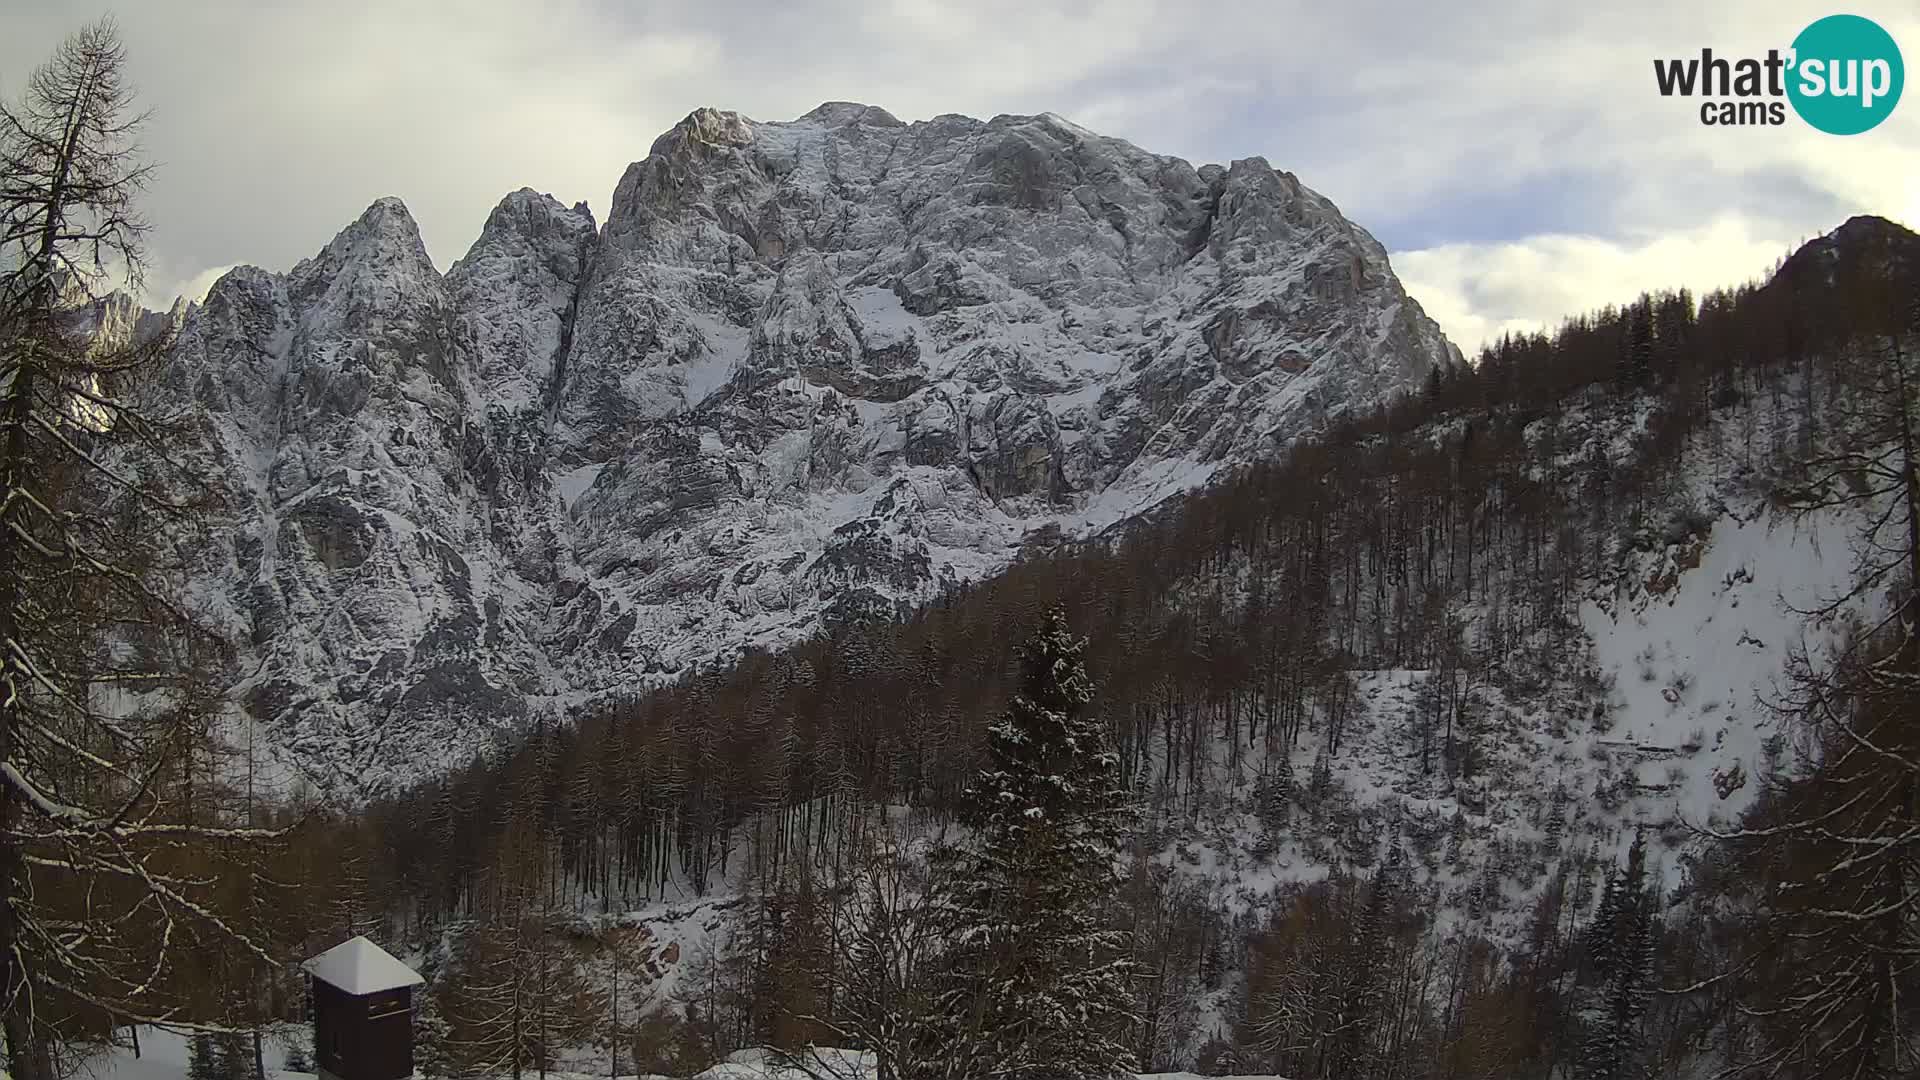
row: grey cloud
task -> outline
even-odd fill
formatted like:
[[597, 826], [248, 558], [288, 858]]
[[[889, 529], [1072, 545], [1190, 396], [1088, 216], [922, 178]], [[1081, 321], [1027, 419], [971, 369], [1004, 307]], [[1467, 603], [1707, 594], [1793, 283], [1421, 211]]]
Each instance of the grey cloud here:
[[[346, 0], [331, 5], [153, 0], [121, 12], [136, 75], [155, 114], [147, 143], [163, 167], [151, 193], [155, 282], [186, 281], [214, 267], [249, 262], [281, 269], [312, 253], [377, 196], [404, 197], [442, 269], [463, 253], [499, 196], [525, 185], [603, 210], [616, 179], [659, 133], [696, 106], [718, 105], [766, 119], [791, 119], [827, 99], [871, 101], [910, 121], [942, 113], [1056, 112], [1156, 151], [1211, 162], [1260, 154], [1314, 186], [1399, 249], [1524, 241], [1532, 235], [1577, 233], [1637, 245], [1648, 230], [1681, 229], [1730, 211], [1789, 242], [1863, 208], [1900, 216], [1901, 181], [1920, 161], [1920, 103], [1907, 103], [1886, 130], [1843, 144], [1801, 129], [1728, 133], [1703, 130], [1686, 107], [1653, 93], [1650, 60], [1713, 44], [1732, 51], [1784, 43], [1808, 16], [1789, 1], [1564, 5], [1498, 0], [1462, 5], [1222, 1], [1200, 7], [1168, 0], [781, 3], [765, 0], [416, 3]], [[0, 39], [0, 88], [9, 91], [63, 34], [94, 14], [66, 3], [26, 0]], [[1902, 40], [1920, 42], [1920, 20], [1902, 6], [1862, 6]]]

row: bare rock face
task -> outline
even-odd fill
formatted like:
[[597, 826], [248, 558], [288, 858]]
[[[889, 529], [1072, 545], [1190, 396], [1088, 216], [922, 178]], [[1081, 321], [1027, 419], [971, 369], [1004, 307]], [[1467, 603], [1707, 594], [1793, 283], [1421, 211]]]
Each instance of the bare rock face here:
[[353, 796], [441, 770], [538, 712], [557, 712], [752, 646], [789, 644], [836, 620], [891, 613], [1006, 565], [1033, 531], [1083, 536], [1283, 446], [1289, 439], [1411, 388], [1459, 355], [1396, 282], [1382, 247], [1322, 197], [1257, 158], [1197, 169], [1047, 115], [903, 122], [872, 106], [831, 102], [788, 124], [699, 109], [666, 134], [620, 179], [606, 223], [525, 189], [502, 200], [471, 251], [442, 277], [428, 261], [403, 204], [383, 198], [318, 255], [283, 275], [236, 269], [184, 321], [169, 384], [206, 407], [205, 456], [232, 523], [232, 550], [208, 556], [205, 584], [257, 652], [242, 692], [253, 713], [315, 778]]
[[[494, 529], [483, 463], [489, 437], [511, 438], [509, 426], [487, 427], [472, 351], [447, 286], [425, 255], [414, 221], [398, 199], [380, 199], [321, 252], [283, 276], [245, 267], [221, 278], [181, 331], [170, 372], [174, 384], [199, 399], [210, 419], [207, 473], [221, 479], [231, 552], [207, 559], [208, 587], [240, 638], [254, 647], [240, 696], [320, 783], [358, 793], [389, 775], [416, 775], [524, 717], [544, 669], [532, 635], [515, 624], [529, 598], [496, 586], [495, 568], [517, 545]], [[443, 733], [455, 722], [467, 733], [465, 747], [447, 747]]]

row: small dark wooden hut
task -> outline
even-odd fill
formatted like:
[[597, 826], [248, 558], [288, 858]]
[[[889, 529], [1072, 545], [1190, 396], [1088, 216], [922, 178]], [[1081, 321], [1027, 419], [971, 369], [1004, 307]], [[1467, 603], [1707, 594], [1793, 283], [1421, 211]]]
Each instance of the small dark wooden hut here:
[[420, 975], [364, 937], [355, 936], [303, 964], [311, 978], [316, 1067], [321, 1080], [405, 1080], [413, 1074], [412, 988], [424, 982]]

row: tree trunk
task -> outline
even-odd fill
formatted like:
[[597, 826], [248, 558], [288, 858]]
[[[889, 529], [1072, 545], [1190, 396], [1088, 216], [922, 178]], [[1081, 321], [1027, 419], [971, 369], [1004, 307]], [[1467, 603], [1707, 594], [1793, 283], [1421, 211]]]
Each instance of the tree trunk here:
[[[11, 1076], [16, 1080], [54, 1080], [41, 1052], [34, 1046], [27, 1009], [32, 1008], [27, 973], [19, 968], [19, 924], [13, 902], [29, 893], [18, 841], [0, 842], [0, 952], [0, 1006], [5, 1008], [4, 1026]], [[14, 371], [3, 407], [8, 429], [4, 459], [0, 461], [0, 507], [6, 507], [21, 484], [34, 380], [32, 367], [23, 362]], [[17, 633], [17, 610], [20, 601], [17, 562], [18, 541], [5, 533], [6, 517], [0, 513], [0, 642], [12, 641]], [[18, 706], [12, 703], [26, 688], [16, 686], [15, 662], [9, 657], [0, 660], [0, 760], [12, 760], [21, 722]], [[0, 836], [16, 835], [24, 810], [20, 793], [13, 784], [0, 785]]]

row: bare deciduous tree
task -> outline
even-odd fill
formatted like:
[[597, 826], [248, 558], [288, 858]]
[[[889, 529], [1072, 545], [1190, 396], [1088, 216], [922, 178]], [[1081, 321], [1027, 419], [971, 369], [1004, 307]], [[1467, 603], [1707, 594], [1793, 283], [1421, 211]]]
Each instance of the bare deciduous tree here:
[[1730, 978], [1768, 972], [1744, 1009], [1760, 1027], [1760, 1044], [1728, 1065], [1728, 1075], [1819, 1075], [1870, 1078], [1912, 1076], [1920, 1066], [1920, 1014], [1915, 1011], [1920, 929], [1920, 635], [1920, 376], [1911, 342], [1920, 327], [1910, 274], [1880, 236], [1832, 270], [1855, 336], [1837, 356], [1825, 441], [1802, 459], [1798, 482], [1782, 500], [1798, 516], [1845, 509], [1860, 521], [1852, 586], [1805, 614], [1816, 627], [1840, 619], [1848, 624], [1845, 642], [1830, 659], [1800, 648], [1790, 657], [1784, 715], [1799, 724], [1809, 766], [1802, 775], [1782, 778], [1740, 829], [1720, 834], [1760, 870], [1757, 923]]
[[202, 691], [224, 648], [181, 603], [177, 575], [197, 517], [193, 482], [167, 455], [166, 428], [133, 402], [134, 372], [159, 358], [162, 342], [108, 330], [113, 284], [139, 280], [144, 229], [136, 203], [149, 174], [134, 139], [140, 127], [116, 26], [104, 20], [73, 34], [31, 77], [20, 100], [0, 107], [0, 971], [0, 1014], [11, 1073], [21, 1080], [50, 1080], [67, 1046], [133, 1020], [201, 1019], [188, 1012], [216, 956], [243, 953], [274, 964], [238, 920], [223, 915], [219, 872], [223, 859], [275, 833], [198, 814], [190, 804], [218, 705]]

